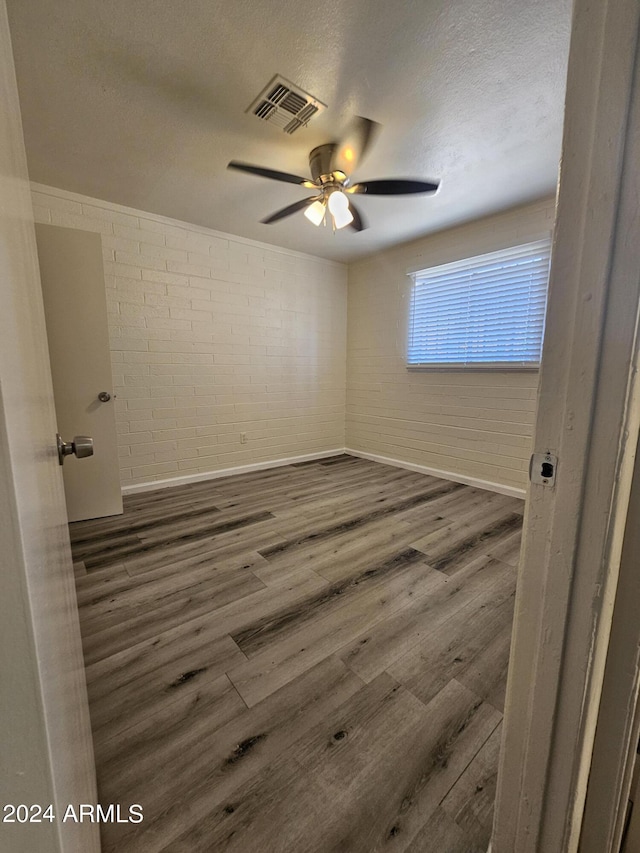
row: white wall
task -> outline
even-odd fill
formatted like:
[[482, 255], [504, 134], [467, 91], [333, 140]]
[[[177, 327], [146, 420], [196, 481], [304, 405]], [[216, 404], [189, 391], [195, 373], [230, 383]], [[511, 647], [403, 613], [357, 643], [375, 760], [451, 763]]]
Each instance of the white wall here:
[[[109, 316], [109, 329], [118, 423], [122, 485], [213, 471], [235, 466], [344, 448], [347, 281], [346, 266], [35, 184], [33, 199], [36, 221], [98, 232], [102, 235]], [[241, 444], [240, 432], [247, 432], [247, 444]]]
[[402, 245], [349, 266], [347, 330], [347, 268], [343, 265], [227, 235], [33, 183], [32, 192], [36, 221], [100, 232], [102, 236], [123, 486], [337, 449], [344, 447], [510, 488], [525, 488], [537, 392], [537, 372], [408, 372], [405, 360], [410, 281], [406, 272], [531, 240], [551, 231], [555, 206], [552, 198]]
[[[58, 815], [67, 802], [95, 802], [95, 778], [82, 655], [61, 474], [56, 455], [54, 407], [28, 179], [18, 99], [4, 0], [0, 0], [0, 255], [0, 292], [3, 300], [0, 315], [0, 562], [3, 589], [0, 598], [0, 804], [52, 804]], [[97, 825], [56, 822], [0, 824], [0, 850], [15, 853], [88, 853], [99, 849]]]
[[444, 372], [408, 371], [406, 365], [407, 326], [411, 282], [407, 272], [533, 240], [552, 230], [555, 202], [550, 199], [401, 245], [349, 266], [347, 404], [346, 447], [508, 487], [525, 488], [537, 394], [537, 372]]

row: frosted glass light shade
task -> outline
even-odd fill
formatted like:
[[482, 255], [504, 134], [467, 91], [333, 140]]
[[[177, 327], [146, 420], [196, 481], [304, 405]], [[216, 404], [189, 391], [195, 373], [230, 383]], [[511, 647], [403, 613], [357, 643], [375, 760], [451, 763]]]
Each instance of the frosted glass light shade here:
[[313, 204], [307, 207], [304, 213], [305, 217], [316, 226], [319, 226], [323, 220], [325, 215], [325, 205], [320, 201], [315, 201]]
[[353, 216], [349, 208], [349, 202], [347, 197], [341, 190], [336, 190], [329, 195], [328, 206], [333, 218], [336, 229], [340, 229], [350, 224], [353, 220]]

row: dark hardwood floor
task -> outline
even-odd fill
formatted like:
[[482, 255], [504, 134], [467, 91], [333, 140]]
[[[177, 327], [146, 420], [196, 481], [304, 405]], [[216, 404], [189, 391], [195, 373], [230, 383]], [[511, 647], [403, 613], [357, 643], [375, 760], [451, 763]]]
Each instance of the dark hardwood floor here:
[[126, 497], [124, 516], [72, 524], [71, 530], [101, 803], [143, 805], [144, 822], [102, 825], [103, 850], [121, 853], [370, 853], [389, 850], [416, 853], [485, 853], [490, 835], [523, 508], [523, 501], [353, 457], [344, 456]]

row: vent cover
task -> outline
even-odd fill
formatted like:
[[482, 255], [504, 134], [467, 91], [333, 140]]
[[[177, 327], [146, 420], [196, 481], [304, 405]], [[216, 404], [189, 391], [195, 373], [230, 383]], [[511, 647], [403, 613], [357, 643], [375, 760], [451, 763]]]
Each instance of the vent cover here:
[[247, 112], [254, 114], [260, 119], [269, 122], [290, 134], [302, 127], [307, 125], [313, 116], [326, 109], [326, 105], [289, 81], [276, 75], [249, 107]]

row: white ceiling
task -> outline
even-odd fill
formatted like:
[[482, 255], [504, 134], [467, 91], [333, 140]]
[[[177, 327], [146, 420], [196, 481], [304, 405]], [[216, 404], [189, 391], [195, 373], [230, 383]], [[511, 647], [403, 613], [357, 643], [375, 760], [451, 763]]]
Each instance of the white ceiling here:
[[[30, 173], [33, 180], [219, 230], [346, 262], [394, 243], [548, 195], [555, 187], [560, 149], [571, 0], [258, 0], [8, 0]], [[359, 198], [359, 206], [371, 227], [362, 233], [315, 228], [300, 214], [268, 226], [258, 221], [277, 209], [306, 196], [305, 189], [225, 170], [232, 158], [308, 176], [308, 152], [314, 146], [332, 140], [353, 114], [368, 116], [383, 125], [369, 156], [354, 177], [439, 177], [443, 184], [435, 197]], [[326, 111], [292, 137], [244, 111], [277, 72], [329, 105]]]

